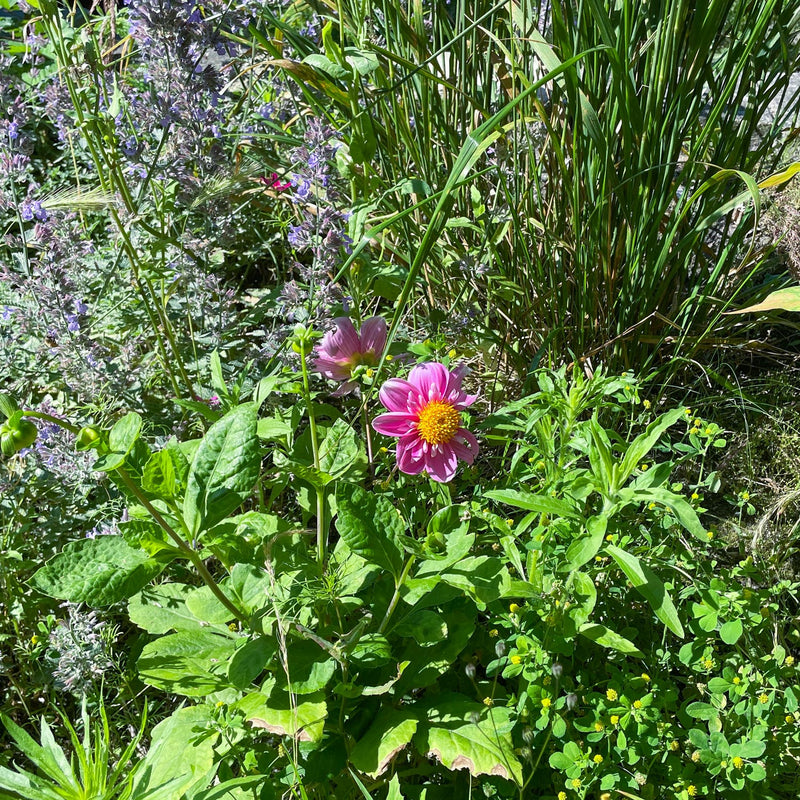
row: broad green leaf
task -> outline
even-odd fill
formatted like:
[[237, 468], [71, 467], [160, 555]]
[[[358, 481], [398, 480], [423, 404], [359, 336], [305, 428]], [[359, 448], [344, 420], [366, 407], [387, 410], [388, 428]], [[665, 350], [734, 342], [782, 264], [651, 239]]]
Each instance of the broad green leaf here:
[[69, 543], [60, 554], [55, 556], [36, 572], [29, 582], [37, 590], [49, 596], [72, 602], [84, 602], [93, 607], [106, 606], [133, 596], [145, 586], [164, 569], [165, 564], [150, 558], [142, 551], [131, 548], [121, 536], [99, 536], [94, 539], [87, 539]]
[[790, 287], [770, 293], [762, 302], [750, 306], [743, 309], [727, 312], [729, 314], [741, 314], [762, 311], [784, 310], [797, 312], [800, 311], [800, 287]]
[[723, 624], [720, 629], [720, 637], [727, 645], [734, 645], [742, 635], [743, 631], [743, 625], [741, 620], [731, 620]]
[[140, 677], [146, 683], [168, 692], [191, 697], [202, 697], [228, 687], [227, 665], [235, 650], [235, 639], [218, 635], [206, 630], [195, 632], [180, 632], [159, 638], [145, 646], [137, 662], [137, 666]]
[[354, 465], [357, 461], [359, 450], [358, 440], [355, 431], [341, 418], [336, 420], [328, 430], [319, 448], [319, 454], [320, 470], [333, 478], [338, 478], [346, 474]]
[[745, 759], [751, 759], [760, 758], [764, 753], [766, 749], [766, 744], [763, 740], [749, 739], [737, 744], [732, 745], [730, 749], [730, 756], [738, 756]]
[[141, 432], [142, 424], [142, 418], [135, 412], [130, 412], [116, 422], [109, 434], [109, 446], [112, 452], [116, 453], [120, 453], [124, 456], [128, 454], [132, 449]]
[[336, 526], [340, 535], [352, 552], [368, 561], [388, 570], [397, 582], [403, 569], [404, 557], [399, 541], [405, 529], [405, 525], [400, 514], [388, 498], [365, 490], [354, 484], [340, 483], [337, 488], [336, 496], [338, 511]]
[[435, 706], [429, 711], [427, 720], [421, 720], [414, 741], [419, 751], [430, 758], [435, 758], [450, 770], [465, 769], [473, 776], [488, 775], [502, 777], [522, 785], [522, 767], [515, 754], [508, 724], [512, 713], [510, 709], [499, 706], [490, 709], [468, 698], [450, 695], [437, 699]]
[[296, 695], [307, 695], [316, 693], [327, 685], [335, 673], [337, 668], [336, 661], [321, 647], [316, 642], [305, 640], [288, 642], [286, 659], [288, 666], [288, 681], [285, 673], [281, 670], [278, 675], [278, 685]]
[[483, 496], [488, 499], [518, 508], [557, 517], [575, 518], [579, 517], [578, 512], [567, 504], [554, 498], [542, 495], [535, 495], [528, 492], [507, 489], [505, 490], [492, 490], [485, 492]]
[[719, 714], [719, 710], [715, 707], [708, 703], [700, 702], [692, 702], [686, 708], [686, 713], [690, 716], [696, 719], [710, 720], [716, 718]]
[[247, 695], [232, 706], [243, 711], [245, 718], [251, 725], [276, 735], [296, 737], [299, 742], [317, 742], [322, 738], [325, 719], [327, 715], [327, 706], [323, 692], [296, 698], [288, 693], [273, 688], [269, 694], [261, 693], [254, 693]]
[[607, 545], [606, 550], [622, 570], [635, 589], [648, 601], [656, 615], [677, 637], [683, 638], [684, 630], [673, 602], [662, 581], [649, 567], [632, 554], [613, 545]]
[[378, 715], [369, 728], [360, 738], [351, 752], [350, 761], [355, 768], [373, 778], [377, 778], [385, 772], [394, 757], [409, 744], [417, 729], [419, 723], [416, 715], [408, 708], [385, 708]]
[[195, 789], [204, 788], [210, 782], [216, 762], [215, 749], [223, 751], [228, 749], [219, 738], [210, 705], [196, 705], [181, 708], [153, 728], [150, 748], [134, 780], [134, 796], [146, 800], [155, 788], [167, 785], [169, 789], [167, 796], [171, 800], [179, 800]]
[[607, 529], [607, 519], [603, 517], [591, 517], [586, 524], [587, 533], [574, 540], [567, 549], [566, 556], [568, 563], [564, 568], [570, 571], [578, 569], [593, 558], [601, 548]]
[[211, 427], [199, 445], [189, 472], [183, 510], [185, 522], [193, 536], [212, 527], [230, 514], [249, 496], [259, 476], [261, 459], [259, 441], [256, 433], [257, 411], [255, 404], [249, 403], [237, 407], [224, 416]]
[[275, 639], [262, 636], [251, 640], [237, 650], [228, 665], [228, 679], [232, 685], [240, 689], [247, 689], [263, 671], [270, 660], [276, 652], [277, 647]]
[[144, 468], [142, 478], [142, 488], [147, 492], [163, 498], [171, 498], [175, 496], [177, 483], [175, 469], [172, 457], [168, 451], [162, 450], [152, 454]]
[[404, 619], [395, 627], [393, 632], [399, 636], [413, 639], [423, 647], [434, 645], [446, 639], [448, 631], [446, 621], [438, 614], [429, 610], [421, 610], [412, 613]]
[[146, 588], [128, 601], [128, 616], [134, 624], [151, 634], [164, 634], [170, 631], [199, 631], [208, 626], [208, 621], [197, 617], [187, 607], [186, 601], [197, 589], [188, 585], [173, 583], [166, 583]]
[[398, 775], [395, 773], [390, 781], [386, 800], [404, 800], [404, 797], [401, 791]]
[[600, 624], [586, 623], [579, 628], [579, 632], [587, 638], [604, 647], [616, 650], [626, 655], [632, 655], [640, 658], [644, 657], [642, 653], [631, 641]]

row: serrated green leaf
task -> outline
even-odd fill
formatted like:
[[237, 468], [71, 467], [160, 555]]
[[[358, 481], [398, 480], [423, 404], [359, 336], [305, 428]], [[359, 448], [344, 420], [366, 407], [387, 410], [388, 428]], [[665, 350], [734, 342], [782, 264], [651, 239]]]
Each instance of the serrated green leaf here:
[[175, 496], [176, 488], [176, 477], [174, 463], [170, 453], [165, 450], [161, 450], [152, 454], [145, 465], [142, 476], [142, 488], [147, 492], [168, 499]]
[[344, 476], [356, 463], [359, 452], [358, 440], [355, 431], [341, 418], [336, 420], [328, 430], [319, 448], [319, 456], [320, 470], [335, 479]]
[[236, 407], [210, 427], [198, 448], [189, 471], [183, 509], [184, 518], [191, 533], [195, 535], [212, 527], [230, 514], [249, 496], [259, 476], [261, 458], [260, 447], [256, 431], [257, 423], [257, 410], [255, 404], [249, 403]]
[[613, 545], [607, 545], [606, 550], [622, 570], [635, 589], [647, 600], [657, 617], [679, 638], [683, 638], [684, 630], [673, 602], [662, 581], [649, 567], [632, 554]]
[[399, 709], [387, 708], [381, 711], [368, 729], [360, 738], [351, 752], [350, 761], [356, 769], [374, 778], [378, 777], [385, 772], [394, 757], [410, 743], [417, 729], [419, 722], [417, 716], [410, 709], [404, 708]]
[[338, 532], [352, 552], [368, 561], [388, 570], [397, 582], [403, 569], [404, 557], [399, 541], [405, 529], [405, 525], [400, 514], [388, 498], [367, 491], [353, 484], [338, 484], [336, 497], [338, 509], [336, 524]]
[[187, 607], [186, 602], [195, 590], [195, 587], [176, 583], [164, 583], [157, 586], [146, 588], [128, 601], [128, 614], [131, 621], [142, 629], [152, 634], [164, 634], [171, 631], [200, 631], [208, 624], [206, 620], [197, 618]]
[[49, 596], [73, 602], [84, 602], [93, 607], [105, 606], [129, 598], [138, 592], [164, 569], [165, 564], [150, 558], [142, 551], [131, 548], [121, 536], [101, 536], [71, 543], [36, 572], [29, 582], [37, 590]]

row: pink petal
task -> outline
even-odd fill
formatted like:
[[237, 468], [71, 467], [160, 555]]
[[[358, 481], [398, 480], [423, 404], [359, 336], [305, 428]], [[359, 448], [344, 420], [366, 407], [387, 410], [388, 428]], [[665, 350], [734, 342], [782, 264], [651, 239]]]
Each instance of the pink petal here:
[[416, 422], [416, 416], [407, 412], [388, 412], [380, 415], [373, 420], [372, 425], [374, 429], [378, 432], [388, 436], [405, 436], [411, 432]]
[[458, 461], [455, 453], [449, 444], [440, 445], [436, 453], [429, 453], [426, 460], [425, 469], [433, 480], [444, 483], [450, 481], [454, 477]]
[[379, 398], [381, 402], [389, 411], [396, 412], [405, 412], [409, 411], [409, 399], [417, 396], [417, 389], [407, 381], [401, 379], [393, 378], [386, 381], [381, 388], [379, 394]]
[[362, 324], [360, 331], [361, 351], [364, 353], [372, 352], [375, 356], [380, 356], [385, 348], [387, 337], [387, 326], [385, 320], [380, 317], [371, 317]]
[[351, 374], [351, 369], [349, 365], [344, 365], [337, 361], [327, 357], [319, 356], [313, 360], [314, 369], [325, 377], [337, 381], [347, 380]]
[[353, 381], [344, 381], [332, 394], [333, 397], [341, 397], [351, 392], [356, 390], [358, 388], [358, 384]]
[[460, 428], [456, 435], [448, 444], [453, 450], [458, 457], [470, 465], [473, 463], [474, 459], [478, 452], [479, 448], [476, 438], [466, 429]]
[[433, 362], [429, 362], [415, 366], [410, 373], [407, 381], [418, 388], [419, 392], [425, 400], [440, 399], [444, 397], [448, 386], [449, 378], [449, 373], [443, 365]]
[[339, 317], [334, 320], [336, 329], [327, 333], [320, 344], [318, 351], [320, 356], [345, 361], [360, 353], [360, 340], [351, 320], [347, 317]]
[[399, 470], [406, 474], [419, 474], [426, 467], [426, 463], [424, 455], [419, 445], [419, 437], [413, 434], [401, 437], [398, 442], [397, 449], [397, 462]]
[[462, 389], [461, 385], [463, 378], [469, 373], [469, 369], [466, 365], [462, 364], [450, 373], [447, 389], [444, 397], [460, 410], [470, 405], [477, 399], [477, 395], [467, 395]]

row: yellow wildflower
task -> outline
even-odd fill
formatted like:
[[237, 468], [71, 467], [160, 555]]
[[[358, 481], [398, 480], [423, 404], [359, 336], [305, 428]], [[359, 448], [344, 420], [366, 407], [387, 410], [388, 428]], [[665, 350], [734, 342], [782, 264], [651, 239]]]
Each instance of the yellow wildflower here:
[[612, 725], [616, 725], [619, 723], [620, 717], [617, 715], [613, 715], [610, 717], [610, 721]]
[[602, 722], [597, 720], [594, 724], [595, 731], [597, 732], [601, 732], [604, 730], [604, 726]]
[[647, 471], [649, 469], [649, 465], [645, 463], [644, 463], [639, 466], [639, 469], [643, 472]]
[[790, 656], [787, 656], [784, 662], [784, 666], [790, 667], [794, 666], [795, 662], [795, 658], [793, 656], [789, 655]]
[[618, 695], [617, 691], [612, 688], [609, 688], [606, 693], [607, 699], [612, 702], [618, 700]]
[[688, 416], [692, 416], [692, 409], [690, 408], [686, 408], [684, 411], [685, 415]]
[[514, 524], [514, 520], [509, 518], [509, 519], [506, 520], [506, 524], [510, 527], [512, 527]]
[[736, 676], [732, 679], [732, 683], [735, 685], [740, 685], [741, 683], [741, 678], [738, 676]]
[[603, 756], [599, 753], [595, 755], [594, 754], [593, 759], [594, 763], [599, 764], [601, 764], [603, 760]]
[[567, 800], [567, 796], [566, 792], [562, 791], [560, 791], [557, 796], [557, 800]]
[[519, 605], [515, 603], [511, 603], [509, 606], [509, 612], [512, 614], [516, 614], [520, 611], [520, 607]]
[[448, 357], [451, 358], [451, 359], [456, 357], [456, 351], [455, 349], [451, 349], [448, 353]]
[[580, 787], [582, 783], [581, 779], [577, 778], [573, 778], [571, 782], [572, 787], [576, 789]]
[[769, 697], [766, 693], [761, 693], [758, 698], [759, 703], [764, 704], [768, 703], [769, 701]]
[[710, 658], [705, 658], [702, 663], [704, 668], [709, 670], [714, 668], [714, 661]]
[[650, 676], [646, 673], [642, 673], [640, 677], [645, 683], [649, 683], [651, 680]]
[[699, 499], [700, 496], [699, 495], [697, 492], [693, 492], [691, 496], [691, 499], [695, 501]]
[[652, 404], [650, 400], [645, 399], [643, 402], [643, 404], [644, 408], [649, 410], [650, 409]]
[[692, 784], [691, 784], [689, 785], [688, 785], [686, 790], [688, 795], [692, 797], [696, 796], [697, 792], [696, 786]]
[[785, 723], [790, 724], [794, 722], [794, 718], [792, 714], [787, 714], [785, 717]]
[[743, 759], [739, 756], [735, 756], [732, 760], [732, 765], [737, 769], [742, 769], [744, 763]]
[[641, 709], [643, 705], [641, 701], [637, 699], [637, 700], [634, 701], [633, 706], [634, 709]]
[[677, 740], [673, 740], [670, 744], [670, 750], [674, 752], [677, 752], [680, 748], [680, 742]]
[[511, 663], [514, 665], [519, 665], [522, 661], [522, 659], [520, 655], [512, 655], [510, 658]]
[[712, 531], [707, 531], [706, 535], [708, 539], [708, 540], [712, 540], [714, 537], [714, 532]]
[[547, 697], [543, 697], [545, 698], [542, 698], [541, 703], [542, 707], [546, 709], [550, 707], [551, 705], [551, 698]]
[[493, 705], [493, 701], [491, 697], [485, 697], [482, 703], [488, 707], [492, 707]]
[[696, 763], [700, 760], [701, 756], [700, 750], [696, 750], [692, 752], [691, 756], [691, 760]]
[[489, 636], [492, 638], [498, 637], [499, 633], [498, 629], [494, 628], [489, 631]]
[[648, 506], [649, 510], [654, 510], [657, 508], [657, 504], [653, 502], [650, 502]]

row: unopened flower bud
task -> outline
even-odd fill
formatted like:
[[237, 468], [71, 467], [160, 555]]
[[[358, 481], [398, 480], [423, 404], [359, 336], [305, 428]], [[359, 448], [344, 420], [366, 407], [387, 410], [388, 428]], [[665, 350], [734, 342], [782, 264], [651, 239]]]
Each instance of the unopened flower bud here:
[[563, 674], [563, 665], [559, 662], [554, 662], [551, 666], [551, 673], [557, 680], [561, 678]]
[[523, 728], [522, 735], [523, 740], [527, 745], [531, 745], [535, 738], [535, 733], [531, 727], [527, 726]]
[[76, 442], [76, 450], [81, 451], [86, 451], [98, 447], [101, 441], [102, 433], [96, 426], [86, 426], [80, 430]]
[[476, 668], [474, 664], [470, 662], [466, 664], [465, 669], [465, 673], [470, 680], [474, 680], [476, 676]]
[[505, 656], [507, 652], [507, 647], [505, 641], [498, 641], [495, 646], [495, 650], [497, 657], [501, 658]]
[[573, 710], [577, 707], [578, 701], [578, 695], [574, 693], [570, 693], [566, 695], [566, 705], [569, 711]]

